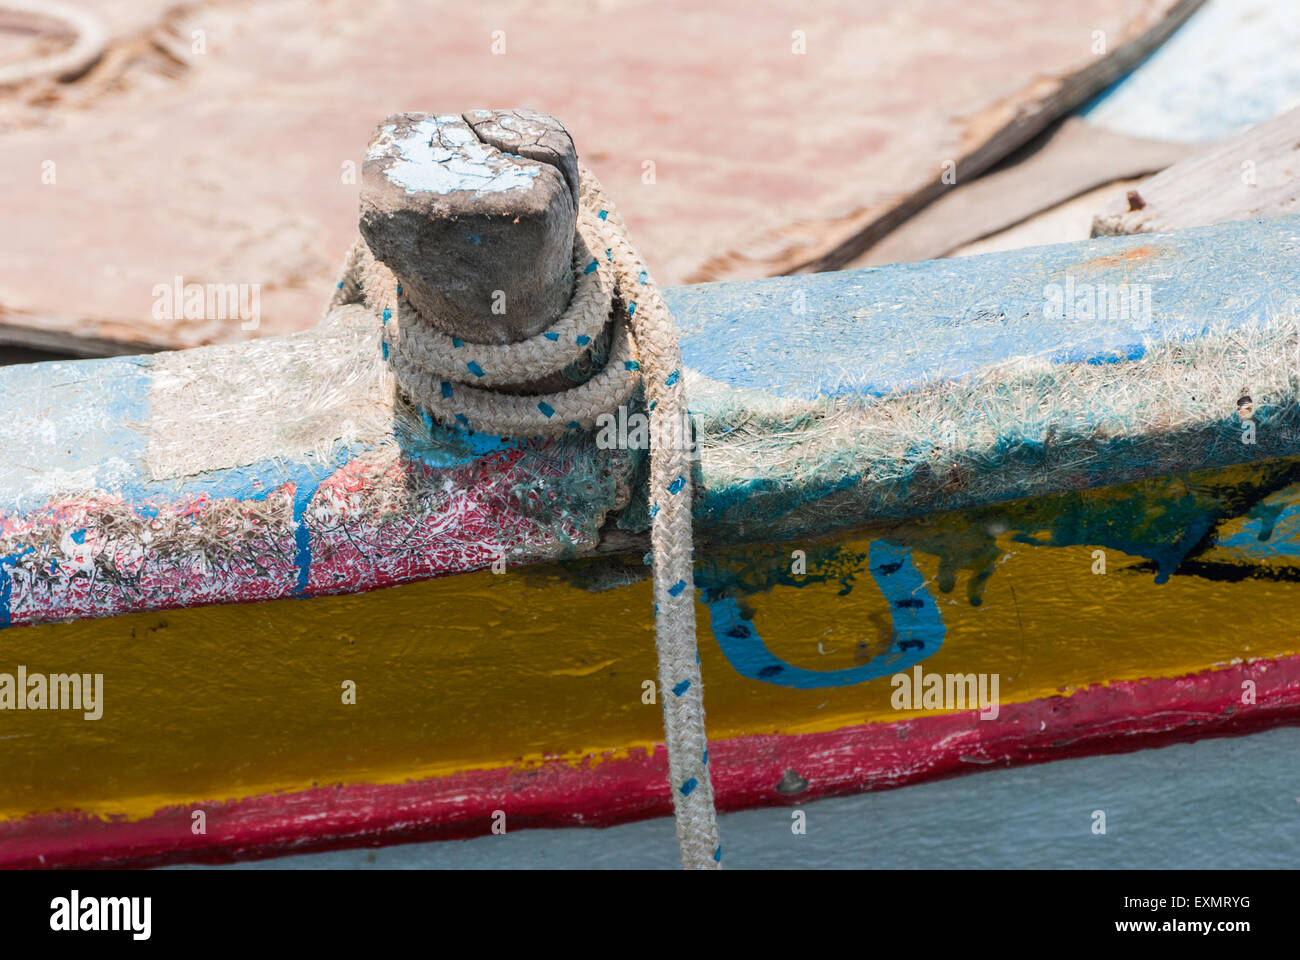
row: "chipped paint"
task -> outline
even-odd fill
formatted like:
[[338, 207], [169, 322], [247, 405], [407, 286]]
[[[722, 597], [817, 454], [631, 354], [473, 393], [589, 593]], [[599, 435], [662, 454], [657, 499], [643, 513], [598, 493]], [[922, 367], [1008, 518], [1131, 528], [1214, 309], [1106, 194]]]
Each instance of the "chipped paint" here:
[[454, 192], [496, 193], [529, 189], [540, 170], [540, 165], [527, 163], [480, 142], [463, 118], [457, 115], [439, 115], [406, 125], [400, 132], [395, 124], [386, 125], [367, 151], [367, 160], [391, 160], [386, 169], [387, 178], [410, 193], [427, 192], [445, 195]]

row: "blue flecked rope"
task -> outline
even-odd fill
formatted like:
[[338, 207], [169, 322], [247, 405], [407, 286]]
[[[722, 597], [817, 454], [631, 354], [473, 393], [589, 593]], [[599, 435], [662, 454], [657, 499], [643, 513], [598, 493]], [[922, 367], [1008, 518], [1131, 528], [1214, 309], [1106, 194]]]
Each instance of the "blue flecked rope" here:
[[[581, 191], [575, 257], [579, 278], [573, 301], [553, 327], [526, 341], [504, 345], [469, 344], [443, 334], [411, 308], [392, 273], [372, 259], [362, 240], [354, 247], [330, 309], [348, 300], [360, 280], [366, 301], [384, 323], [383, 351], [401, 388], [436, 419], [487, 433], [531, 437], [593, 427], [597, 417], [625, 403], [639, 383], [644, 385], [650, 416], [651, 452], [650, 503], [656, 645], [671, 794], [683, 866], [696, 869], [718, 869], [721, 856], [704, 718], [703, 693], [695, 631], [691, 464], [693, 452], [676, 330], [665, 302], [628, 237], [627, 228], [595, 178], [580, 165]], [[490, 391], [486, 385], [527, 382], [562, 368], [583, 352], [608, 322], [614, 325], [609, 358], [601, 372], [580, 386], [546, 396], [524, 396]], [[616, 296], [625, 306], [625, 316], [610, 317]]]

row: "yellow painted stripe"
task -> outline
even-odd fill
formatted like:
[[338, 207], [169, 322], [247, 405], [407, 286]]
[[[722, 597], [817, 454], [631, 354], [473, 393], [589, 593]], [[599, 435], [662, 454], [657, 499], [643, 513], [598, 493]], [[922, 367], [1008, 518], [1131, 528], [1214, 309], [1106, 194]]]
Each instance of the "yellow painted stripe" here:
[[[357, 595], [175, 611], [6, 630], [0, 670], [101, 672], [106, 676], [104, 717], [90, 722], [71, 712], [0, 712], [0, 817], [67, 808], [140, 817], [166, 804], [237, 797], [339, 782], [393, 782], [462, 770], [645, 747], [660, 738], [660, 708], [642, 704], [642, 683], [655, 677], [650, 588], [645, 581], [600, 592], [584, 590], [557, 567], [495, 575], [487, 572]], [[1260, 580], [1228, 584], [1184, 576], [1156, 586], [1150, 572], [1125, 572], [1129, 559], [1110, 549], [1106, 576], [1092, 575], [1091, 548], [1026, 546], [1003, 536], [997, 543], [1002, 558], [978, 608], [966, 601], [965, 572], [947, 597], [935, 590], [939, 559], [918, 552], [914, 558], [938, 600], [948, 631], [941, 650], [922, 663], [926, 672], [999, 672], [1003, 703], [1022, 701], [1093, 683], [1190, 673], [1243, 658], [1295, 653], [1293, 586]], [[732, 668], [709, 633], [707, 612], [698, 608], [710, 737], [717, 739], [772, 732], [814, 732], [907, 716], [891, 708], [888, 677], [838, 689], [794, 690], [745, 679]], [[843, 597], [838, 583], [776, 588], [749, 598], [754, 626], [777, 656], [813, 670], [856, 666], [860, 642], [880, 642], [889, 623], [889, 606], [868, 578]], [[342, 703], [342, 683], [357, 683], [357, 704]], [[866, 540], [847, 547], [866, 553]]]

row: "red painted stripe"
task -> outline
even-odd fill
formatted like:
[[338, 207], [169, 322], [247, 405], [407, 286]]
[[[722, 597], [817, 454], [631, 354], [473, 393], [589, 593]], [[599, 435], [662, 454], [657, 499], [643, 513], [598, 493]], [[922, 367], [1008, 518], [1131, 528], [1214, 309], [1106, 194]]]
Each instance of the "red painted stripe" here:
[[[165, 808], [143, 821], [125, 822], [65, 813], [40, 815], [0, 824], [0, 867], [149, 866], [180, 862], [222, 862], [341, 848], [477, 836], [489, 833], [494, 810], [505, 810], [508, 828], [609, 825], [671, 813], [665, 751], [661, 748], [629, 757], [592, 759], [578, 766], [552, 761], [529, 768], [498, 768], [397, 785], [353, 784], [218, 803]], [[997, 721], [980, 721], [974, 712], [852, 727], [829, 733], [755, 736], [716, 742], [710, 748], [717, 802], [721, 810], [804, 802], [813, 798], [891, 787], [1003, 765], [1125, 751], [1211, 736], [1235, 735], [1300, 721], [1300, 656], [1248, 663], [1178, 678], [1096, 685], [1073, 694], [1004, 706]], [[799, 796], [785, 796], [774, 789], [787, 768], [809, 781]], [[207, 810], [207, 834], [191, 834], [191, 810]], [[1255, 682], [1257, 704], [1242, 704], [1243, 681]]]

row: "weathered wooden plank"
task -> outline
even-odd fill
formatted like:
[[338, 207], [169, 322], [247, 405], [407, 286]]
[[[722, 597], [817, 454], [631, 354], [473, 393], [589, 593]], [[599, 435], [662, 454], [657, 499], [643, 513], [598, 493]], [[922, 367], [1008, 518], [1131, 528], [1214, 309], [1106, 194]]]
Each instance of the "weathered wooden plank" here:
[[1213, 149], [1180, 162], [1146, 180], [1135, 189], [1136, 199], [1116, 196], [1092, 220], [1093, 236], [1154, 233], [1247, 218], [1280, 216], [1300, 212], [1300, 107], [1234, 137]]
[[854, 260], [852, 267], [936, 259], [980, 238], [1005, 229], [1093, 187], [1161, 170], [1194, 152], [1186, 145], [1116, 134], [1088, 123], [1082, 116], [1071, 116], [1031, 155], [1001, 170], [983, 175], [957, 189], [951, 189]]
[[[399, 5], [343, 0], [330, 12], [254, 3], [238, 18], [208, 18], [192, 8], [147, 0], [104, 0], [95, 9], [109, 24], [111, 43], [103, 64], [80, 82], [0, 97], [6, 155], [0, 170], [0, 208], [15, 229], [0, 239], [0, 320], [63, 334], [73, 354], [81, 337], [127, 341], [131, 352], [234, 341], [307, 329], [317, 320], [320, 287], [332, 281], [339, 254], [354, 237], [363, 145], [375, 121], [401, 107], [531, 105], [564, 119], [590, 166], [628, 211], [636, 240], [661, 283], [682, 283], [727, 250], [744, 259], [775, 232], [788, 231], [792, 254], [863, 205], [879, 208], [937, 176], [944, 160], [959, 160], [1022, 111], [1032, 125], [1054, 108], [1055, 78], [1092, 63], [1091, 31], [1106, 30], [1113, 48], [1160, 22], [1171, 0], [1081, 0], [1063, 8], [1022, 6], [1014, 19], [963, 0], [833, 0], [798, 18], [782, 0], [704, 5], [683, 0], [645, 4], [424, 4], [416, 17]], [[190, 282], [256, 285], [259, 316], [155, 314], [155, 287], [179, 276]], [[795, 131], [778, 155], [760, 159], [754, 149], [777, 129]], [[645, 98], [647, 75], [655, 78], [653, 111], [627, 108]], [[194, 29], [207, 39], [202, 54], [191, 49]], [[592, 96], [591, 77], [599, 75], [601, 96]]]
[[[1142, 7], [1119, 35], [1108, 36], [1103, 52], [1069, 72], [1036, 84], [968, 121], [958, 150], [948, 157], [934, 157], [932, 178], [903, 190], [895, 188], [884, 201], [864, 205], [833, 223], [803, 224], [757, 238], [747, 250], [734, 251], [711, 261], [689, 278], [696, 281], [840, 269], [852, 265], [867, 265], [858, 259], [893, 230], [948, 192], [956, 177], [964, 181], [975, 178], [1034, 139], [1058, 119], [1071, 113], [1129, 72], [1201, 6], [1203, 0], [1152, 4]], [[1091, 31], [1088, 40], [1095, 45], [1097, 31]]]
[[1139, 185], [1141, 178], [1108, 183], [1033, 216], [1013, 226], [964, 245], [951, 251], [950, 256], [965, 256], [1080, 240], [1089, 236], [1093, 217], [1098, 209], [1113, 196], [1124, 194]]
[[[972, 180], [964, 179], [853, 262], [854, 267], [946, 256], [981, 237], [1006, 232], [996, 249], [1081, 239], [1089, 234], [1087, 221], [1081, 229], [1051, 227], [1055, 208], [1093, 188], [1158, 171], [1271, 118], [1300, 101], [1300, 78], [1293, 51], [1300, 38], [1300, 19], [1291, 8], [1264, 0], [1210, 0], [1139, 66], [1072, 117], [1028, 155], [1003, 169]], [[1201, 219], [1167, 223], [1156, 230], [1201, 225], [1214, 221]], [[1115, 206], [1126, 205], [1125, 188], [1112, 191]], [[1042, 210], [1041, 223], [1026, 222], [1023, 230], [1009, 230], [1015, 224], [1028, 221]]]

